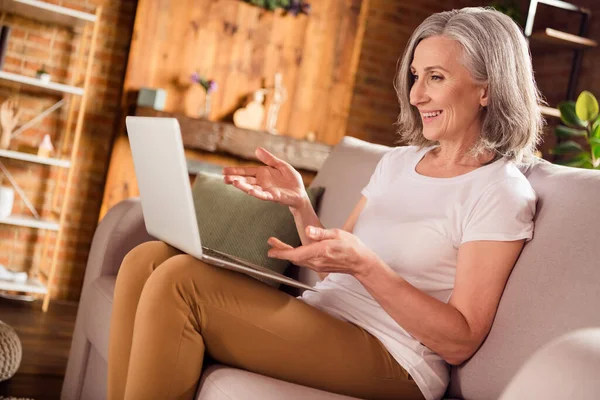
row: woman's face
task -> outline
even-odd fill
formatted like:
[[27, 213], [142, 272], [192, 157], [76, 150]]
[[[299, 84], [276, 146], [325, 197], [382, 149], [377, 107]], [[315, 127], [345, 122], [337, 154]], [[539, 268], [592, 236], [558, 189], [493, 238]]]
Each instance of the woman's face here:
[[459, 141], [463, 138], [480, 135], [481, 126], [481, 115], [480, 106], [487, 106], [487, 88], [475, 82], [467, 69], [462, 63], [462, 47], [458, 42], [443, 36], [435, 36], [422, 40], [416, 47], [411, 66], [411, 72], [413, 76], [413, 84], [410, 91], [410, 103], [419, 110], [423, 126], [423, 134], [428, 140], [435, 141], [442, 140]]

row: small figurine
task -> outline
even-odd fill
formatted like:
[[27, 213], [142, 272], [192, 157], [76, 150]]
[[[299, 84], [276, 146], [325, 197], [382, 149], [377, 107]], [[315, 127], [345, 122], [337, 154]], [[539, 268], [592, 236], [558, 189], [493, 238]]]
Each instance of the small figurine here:
[[234, 114], [233, 118], [234, 124], [238, 127], [253, 130], [260, 130], [263, 122], [265, 111], [263, 104], [265, 97], [263, 89], [256, 90], [253, 95], [253, 100], [250, 102], [243, 108], [238, 109]]
[[19, 104], [17, 98], [11, 97], [4, 101], [0, 107], [0, 124], [2, 129], [2, 133], [0, 137], [0, 148], [5, 149], [9, 148], [12, 133], [19, 122], [19, 119], [21, 115], [21, 111], [19, 108]]
[[286, 101], [287, 97], [287, 91], [281, 82], [283, 82], [282, 73], [275, 73], [275, 81], [273, 89], [273, 101], [269, 107], [267, 117], [266, 126], [265, 130], [272, 134], [278, 134], [276, 127], [277, 120], [281, 105]]
[[54, 147], [48, 134], [46, 134], [40, 144], [38, 148], [38, 156], [43, 157], [50, 157], [50, 156], [54, 150]]

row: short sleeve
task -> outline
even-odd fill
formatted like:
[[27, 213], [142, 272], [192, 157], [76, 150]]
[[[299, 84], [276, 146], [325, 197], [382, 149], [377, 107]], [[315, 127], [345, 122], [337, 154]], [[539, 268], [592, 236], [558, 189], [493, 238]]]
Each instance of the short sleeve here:
[[537, 197], [533, 189], [525, 177], [511, 177], [493, 184], [486, 189], [468, 215], [464, 224], [461, 244], [469, 241], [482, 240], [509, 241], [522, 239], [531, 240], [533, 236]]

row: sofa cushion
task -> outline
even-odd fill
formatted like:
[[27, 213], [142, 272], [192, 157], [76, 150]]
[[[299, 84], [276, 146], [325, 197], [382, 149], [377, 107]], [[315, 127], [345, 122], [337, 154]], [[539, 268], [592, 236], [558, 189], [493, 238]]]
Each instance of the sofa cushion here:
[[[268, 268], [282, 274], [291, 263], [287, 261], [268, 257], [267, 253], [270, 248], [267, 241], [271, 235], [296, 248], [301, 244], [293, 218], [288, 207], [268, 201], [264, 201], [250, 196], [231, 185], [225, 185], [222, 175], [199, 173], [194, 182], [192, 191], [198, 224], [203, 246], [229, 254]], [[307, 191], [313, 207], [317, 207], [317, 203], [323, 192], [323, 188], [317, 188], [313, 187]], [[281, 283], [266, 279], [257, 277], [255, 278], [275, 287], [279, 287]]]
[[490, 333], [482, 346], [474, 356], [460, 367], [452, 369], [449, 391], [450, 396], [485, 400], [499, 398], [502, 390], [516, 373], [520, 366], [539, 348], [554, 339], [570, 331], [580, 328], [600, 326], [600, 315], [598, 308], [600, 293], [598, 286], [600, 279], [597, 250], [598, 237], [596, 233], [600, 224], [600, 213], [596, 212], [600, 190], [600, 171], [579, 169], [546, 163], [540, 163], [525, 173], [538, 196], [533, 240], [526, 244], [516, 264], [505, 289]]
[[247, 371], [218, 364], [214, 364], [206, 368], [202, 375], [200, 387], [196, 400], [230, 400], [234, 399], [255, 400], [307, 399], [316, 400], [349, 400], [357, 398], [332, 393], [272, 378]]

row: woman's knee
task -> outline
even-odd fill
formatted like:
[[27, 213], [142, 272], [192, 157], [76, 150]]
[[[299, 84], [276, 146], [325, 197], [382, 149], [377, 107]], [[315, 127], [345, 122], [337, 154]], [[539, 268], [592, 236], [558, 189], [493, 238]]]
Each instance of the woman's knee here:
[[162, 241], [150, 241], [140, 244], [129, 251], [123, 259], [118, 273], [119, 277], [128, 276], [145, 276], [146, 278], [153, 272], [156, 267], [177, 254], [176, 250]]
[[179, 254], [170, 258], [161, 265], [150, 277], [146, 283], [143, 291], [151, 292], [160, 297], [168, 292], [181, 294], [191, 290], [196, 294], [200, 294], [206, 290], [206, 283], [213, 282], [218, 279], [218, 268], [207, 264], [187, 254]]

